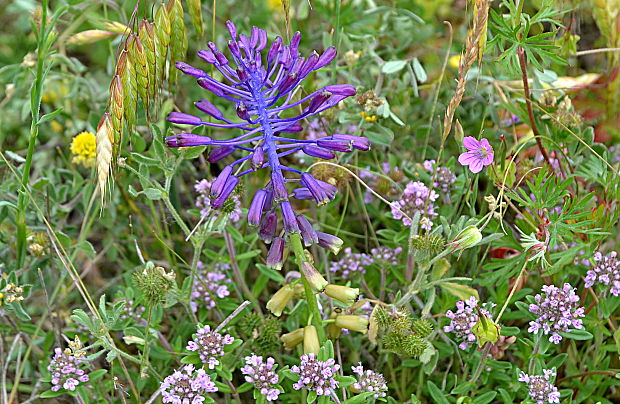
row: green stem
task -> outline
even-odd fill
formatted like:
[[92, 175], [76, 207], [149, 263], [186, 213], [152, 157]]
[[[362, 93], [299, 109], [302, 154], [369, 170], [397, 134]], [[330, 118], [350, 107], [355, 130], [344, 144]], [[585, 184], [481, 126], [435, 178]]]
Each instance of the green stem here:
[[315, 294], [306, 278], [303, 274], [302, 265], [306, 260], [304, 250], [301, 241], [300, 234], [296, 233], [289, 234], [289, 241], [301, 273], [301, 277], [304, 287], [304, 291], [312, 319], [312, 324], [316, 327], [320, 343], [323, 344], [326, 339], [325, 333], [322, 322], [322, 317], [318, 307], [317, 300]]
[[50, 30], [46, 28], [47, 18], [47, 12], [48, 0], [42, 0], [42, 11], [37, 47], [37, 62], [35, 79], [31, 91], [31, 125], [27, 152], [22, 174], [21, 183], [22, 186], [19, 192], [18, 207], [16, 215], [17, 233], [17, 253], [16, 268], [20, 268], [24, 265], [26, 249], [26, 217], [25, 210], [28, 199], [25, 190], [29, 183], [32, 160], [39, 129], [39, 120], [43, 83], [45, 76], [45, 66], [47, 54], [50, 44], [47, 44]]
[[146, 375], [146, 369], [148, 365], [149, 346], [150, 332], [151, 322], [152, 318], [153, 302], [153, 298], [151, 298], [149, 302], [148, 312], [147, 317], [147, 322], [144, 341], [144, 349], [143, 354], [141, 358], [140, 365], [140, 371], [141, 375]]

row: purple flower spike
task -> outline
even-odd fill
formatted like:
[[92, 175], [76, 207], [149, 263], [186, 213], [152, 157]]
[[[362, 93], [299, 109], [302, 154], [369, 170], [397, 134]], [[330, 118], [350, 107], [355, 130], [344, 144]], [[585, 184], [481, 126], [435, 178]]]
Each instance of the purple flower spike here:
[[468, 151], [461, 154], [458, 160], [461, 165], [468, 166], [472, 173], [479, 173], [483, 167], [487, 166], [493, 163], [494, 157], [494, 152], [487, 139], [482, 139], [479, 141], [473, 137], [469, 136], [463, 139], [463, 144]]
[[[191, 135], [170, 137], [167, 143], [172, 147], [207, 144], [213, 147], [207, 161], [215, 163], [236, 152], [246, 155], [233, 162], [213, 184], [211, 208], [218, 209], [231, 194], [240, 177], [265, 168], [270, 170], [269, 180], [254, 198], [248, 214], [250, 225], [259, 226], [259, 238], [271, 243], [278, 231], [278, 214], [282, 217], [281, 222], [285, 234], [302, 232], [306, 243], [320, 243], [321, 239], [306, 218], [299, 220], [290, 203], [289, 183], [297, 184], [297, 176], [302, 175], [302, 184], [292, 195], [297, 199], [315, 199], [318, 204], [324, 204], [334, 199], [337, 189], [330, 184], [317, 180], [297, 169], [288, 167], [279, 160], [284, 156], [301, 151], [315, 158], [335, 159], [335, 152], [350, 152], [355, 149], [365, 151], [371, 148], [368, 140], [362, 137], [339, 134], [318, 139], [300, 139], [290, 138], [283, 134], [302, 132], [303, 128], [300, 123], [356, 94], [355, 86], [345, 84], [324, 86], [300, 99], [292, 96], [300, 84], [313, 72], [332, 62], [336, 56], [336, 49], [331, 46], [320, 55], [314, 51], [305, 58], [300, 52], [301, 33], [295, 33], [288, 45], [278, 36], [269, 45], [267, 31], [253, 26], [249, 35], [240, 34], [234, 24], [229, 20], [226, 24], [230, 37], [226, 47], [219, 48], [213, 43], [208, 43], [208, 48], [197, 52], [200, 58], [213, 66], [209, 69], [199, 69], [182, 62], [176, 64], [179, 70], [195, 79], [200, 86], [226, 101], [234, 103], [237, 117], [226, 118], [210, 101], [200, 100], [195, 105], [203, 113], [220, 121], [216, 123], [201, 117], [175, 112], [167, 117], [170, 122], [183, 125], [207, 126], [220, 129], [227, 128], [242, 132], [226, 139], [213, 139]], [[211, 70], [217, 70], [221, 81], [207, 73]], [[241, 167], [247, 165], [233, 176], [231, 167]], [[332, 250], [334, 242], [323, 242]]]
[[257, 191], [253, 199], [249, 209], [248, 216], [248, 224], [251, 226], [257, 226], [260, 224], [263, 213], [263, 208], [265, 204], [268, 195], [267, 191], [260, 189], [262, 190]]
[[530, 326], [527, 331], [536, 335], [542, 329], [544, 335], [551, 334], [549, 341], [557, 344], [563, 339], [559, 332], [570, 332], [570, 328], [580, 329], [584, 328], [580, 317], [585, 317], [585, 309], [579, 306], [579, 296], [575, 293], [575, 289], [569, 284], [565, 283], [561, 289], [553, 285], [544, 285], [541, 290], [542, 294], [538, 294], [534, 297], [535, 303], [529, 305], [529, 311], [536, 314], [537, 318], [533, 321], [530, 321]]

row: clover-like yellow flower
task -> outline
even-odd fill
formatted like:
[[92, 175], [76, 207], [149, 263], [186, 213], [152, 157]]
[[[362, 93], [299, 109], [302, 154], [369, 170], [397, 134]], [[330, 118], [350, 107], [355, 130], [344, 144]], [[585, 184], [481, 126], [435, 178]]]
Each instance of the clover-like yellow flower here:
[[81, 164], [87, 168], [94, 167], [96, 163], [96, 138], [94, 133], [86, 131], [82, 131], [73, 138], [70, 149], [73, 156], [72, 162], [76, 164]]

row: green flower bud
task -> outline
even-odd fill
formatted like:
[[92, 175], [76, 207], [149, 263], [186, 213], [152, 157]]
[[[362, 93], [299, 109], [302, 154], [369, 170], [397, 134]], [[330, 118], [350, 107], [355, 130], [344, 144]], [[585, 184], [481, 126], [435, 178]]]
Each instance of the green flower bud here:
[[479, 229], [475, 225], [470, 225], [463, 229], [452, 242], [448, 243], [454, 251], [467, 249], [472, 247], [478, 244], [482, 239], [482, 235]]
[[277, 291], [271, 298], [268, 302], [266, 306], [269, 311], [274, 315], [278, 317], [281, 316], [282, 312], [286, 306], [295, 294], [295, 288], [290, 285], [291, 284], [286, 284]]
[[302, 267], [303, 276], [305, 277], [314, 291], [318, 293], [323, 292], [328, 283], [324, 278], [313, 265], [309, 262], [303, 262]]
[[367, 334], [369, 323], [369, 319], [358, 315], [338, 315], [335, 320], [335, 325], [341, 328], [359, 332], [363, 334]]
[[324, 293], [328, 296], [341, 302], [348, 305], [351, 305], [356, 302], [359, 297], [360, 292], [358, 288], [352, 288], [340, 285], [328, 284], [325, 288]]
[[285, 349], [289, 350], [294, 348], [298, 345], [304, 340], [304, 336], [305, 330], [304, 328], [299, 328], [299, 329], [281, 336], [280, 339], [283, 342]]
[[303, 348], [305, 354], [314, 353], [315, 355], [319, 353], [320, 348], [320, 344], [316, 328], [311, 325], [304, 328], [304, 338], [303, 340], [304, 344]]
[[478, 343], [479, 347], [481, 347], [487, 342], [494, 344], [498, 341], [499, 337], [500, 330], [500, 326], [492, 321], [489, 317], [478, 310], [478, 315], [479, 319], [477, 323], [472, 327], [472, 333], [476, 336]]

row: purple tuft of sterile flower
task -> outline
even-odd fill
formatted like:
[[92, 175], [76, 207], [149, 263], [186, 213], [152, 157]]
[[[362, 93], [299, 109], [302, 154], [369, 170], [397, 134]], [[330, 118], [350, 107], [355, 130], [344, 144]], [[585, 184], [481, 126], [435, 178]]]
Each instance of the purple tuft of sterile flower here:
[[473, 137], [468, 136], [463, 139], [463, 144], [468, 151], [461, 154], [458, 159], [459, 163], [464, 166], [468, 166], [472, 173], [479, 173], [484, 167], [493, 163], [494, 157], [494, 152], [487, 139], [484, 138], [479, 141]]
[[213, 369], [220, 363], [218, 358], [224, 356], [224, 346], [232, 344], [235, 341], [233, 337], [227, 334], [223, 336], [215, 330], [212, 330], [208, 325], [201, 328], [198, 328], [193, 340], [189, 341], [186, 349], [190, 351], [197, 352], [202, 362], [208, 365], [209, 369]]
[[364, 274], [367, 267], [371, 265], [374, 261], [371, 257], [363, 253], [354, 253], [351, 248], [348, 247], [343, 250], [344, 255], [339, 261], [333, 262], [330, 265], [329, 270], [341, 279], [348, 279], [356, 274]]
[[584, 308], [578, 306], [579, 296], [575, 293], [575, 289], [569, 284], [565, 283], [561, 289], [553, 285], [545, 285], [541, 288], [543, 293], [535, 296], [535, 304], [530, 304], [529, 311], [537, 315], [537, 318], [529, 323], [528, 332], [536, 334], [542, 329], [544, 335], [551, 335], [549, 341], [557, 344], [563, 339], [559, 332], [570, 332], [570, 328], [581, 329], [583, 328], [582, 320], [578, 317], [584, 317]]
[[258, 391], [265, 397], [267, 401], [276, 401], [281, 391], [276, 387], [279, 381], [279, 377], [275, 371], [276, 366], [274, 358], [268, 357], [265, 362], [262, 356], [258, 356], [253, 354], [250, 356], [246, 356], [245, 361], [246, 365], [241, 368], [241, 372], [245, 377], [246, 382], [253, 384]]
[[305, 389], [311, 391], [315, 391], [318, 395], [330, 396], [339, 384], [335, 379], [336, 373], [340, 369], [340, 365], [336, 364], [334, 359], [329, 359], [326, 361], [319, 361], [313, 353], [301, 355], [301, 362], [299, 366], [292, 366], [291, 371], [299, 375], [299, 381], [293, 384], [293, 389], [298, 390]]
[[[196, 208], [200, 209], [201, 218], [207, 216], [213, 209], [211, 205], [213, 201], [210, 197], [210, 190], [212, 186], [212, 182], [207, 181], [206, 179], [202, 179], [195, 184], [194, 188], [197, 193], [195, 204]], [[231, 222], [236, 223], [240, 218], [242, 213], [241, 208], [240, 196], [234, 195], [230, 198], [233, 203], [233, 207], [228, 216]]]
[[456, 177], [448, 167], [436, 167], [435, 160], [427, 160], [423, 163], [424, 169], [433, 175], [433, 187], [440, 190], [443, 194], [448, 195], [452, 189], [453, 185], [456, 181]]
[[518, 378], [518, 381], [526, 383], [529, 391], [530, 398], [537, 404], [560, 403], [560, 393], [550, 379], [557, 374], [552, 370], [543, 369], [543, 375], [529, 375], [523, 372], [521, 372]]
[[163, 403], [184, 404], [202, 404], [206, 398], [207, 393], [219, 391], [215, 384], [206, 373], [203, 369], [196, 370], [191, 363], [183, 367], [183, 371], [178, 370], [165, 378], [160, 387]]
[[52, 391], [58, 391], [62, 388], [69, 391], [74, 391], [78, 385], [89, 381], [89, 377], [84, 370], [79, 367], [82, 361], [78, 359], [69, 352], [63, 352], [59, 347], [54, 350], [55, 354], [47, 368], [51, 374]]
[[371, 253], [370, 255], [375, 262], [382, 265], [392, 265], [390, 266], [398, 265], [400, 261], [399, 256], [402, 251], [402, 247], [391, 248], [383, 246], [371, 249]]
[[465, 340], [459, 344], [459, 348], [463, 350], [467, 349], [469, 345], [476, 342], [477, 338], [472, 329], [479, 321], [478, 309], [483, 315], [490, 316], [489, 312], [482, 308], [478, 308], [478, 301], [473, 295], [470, 298], [464, 301], [459, 301], [456, 303], [457, 309], [456, 313], [450, 310], [445, 315], [452, 320], [449, 325], [444, 327], [444, 332], [453, 332], [457, 338]]
[[585, 287], [591, 287], [596, 284], [600, 285], [607, 292], [608, 291], [616, 297], [620, 295], [620, 261], [617, 257], [617, 252], [614, 251], [605, 256], [600, 252], [597, 251], [594, 255], [593, 260], [594, 262], [593, 269], [588, 270], [585, 279]]
[[352, 385], [354, 389], [361, 393], [368, 392], [374, 392], [373, 397], [376, 399], [386, 397], [388, 389], [384, 376], [382, 374], [369, 369], [365, 370], [360, 361], [359, 366], [353, 366], [352, 369], [353, 373], [357, 375], [357, 381]]
[[[336, 133], [314, 139], [302, 139], [291, 134], [302, 132], [301, 122], [323, 112], [356, 93], [355, 87], [347, 84], [328, 85], [299, 99], [295, 95], [303, 80], [313, 72], [331, 63], [336, 56], [335, 47], [329, 47], [320, 55], [314, 52], [304, 59], [299, 52], [300, 32], [295, 33], [287, 45], [279, 36], [268, 46], [267, 32], [254, 26], [249, 36], [238, 34], [234, 24], [229, 20], [226, 24], [230, 35], [227, 57], [213, 42], [208, 42], [208, 49], [200, 50], [197, 55], [208, 63], [222, 75], [222, 81], [210, 76], [207, 72], [178, 61], [175, 66], [187, 75], [194, 77], [199, 85], [220, 98], [235, 103], [237, 116], [228, 118], [207, 99], [198, 100], [194, 105], [210, 119], [179, 112], [171, 112], [166, 120], [174, 124], [242, 130], [242, 134], [221, 140], [187, 132], [169, 136], [166, 140], [168, 147], [211, 146], [208, 162], [214, 163], [237, 153], [245, 154], [226, 166], [212, 183], [209, 190], [210, 208], [219, 210], [230, 197], [243, 176], [266, 168], [270, 171], [268, 184], [254, 195], [248, 211], [248, 224], [259, 228], [259, 237], [269, 243], [274, 238], [280, 221], [285, 235], [305, 233], [304, 239], [317, 244], [316, 230], [302, 222], [291, 206], [291, 191], [287, 188], [294, 186], [292, 197], [296, 199], [312, 199], [320, 206], [334, 199], [338, 188], [315, 178], [311, 174], [283, 164], [282, 159], [301, 151], [309, 156], [325, 159], [334, 159], [337, 152], [368, 151], [371, 143], [365, 137]], [[221, 122], [210, 122], [214, 119]]]
[[[420, 228], [430, 231], [433, 225], [431, 219], [437, 215], [433, 201], [436, 201], [439, 196], [434, 190], [431, 190], [420, 181], [408, 183], [400, 200], [393, 202], [391, 210], [392, 214], [395, 219], [401, 219], [405, 226], [410, 226], [412, 223], [410, 219], [414, 216], [416, 212], [420, 212], [421, 216], [420, 223]], [[409, 216], [408, 219], [402, 212]]]
[[219, 262], [215, 264], [213, 270], [207, 270], [202, 262], [199, 261], [197, 265], [198, 271], [194, 279], [190, 302], [190, 307], [193, 312], [197, 312], [200, 307], [204, 307], [207, 309], [215, 308], [217, 299], [221, 299], [230, 295], [227, 285], [232, 281], [223, 273], [231, 269], [229, 264]]

